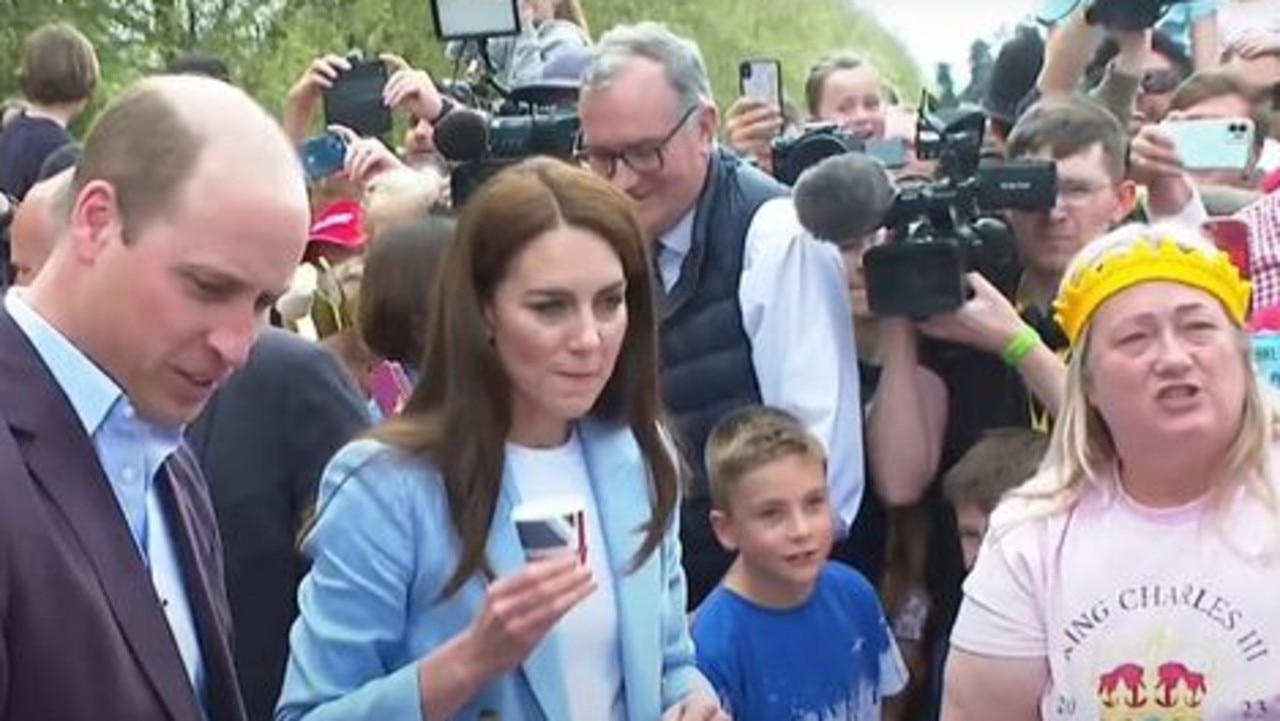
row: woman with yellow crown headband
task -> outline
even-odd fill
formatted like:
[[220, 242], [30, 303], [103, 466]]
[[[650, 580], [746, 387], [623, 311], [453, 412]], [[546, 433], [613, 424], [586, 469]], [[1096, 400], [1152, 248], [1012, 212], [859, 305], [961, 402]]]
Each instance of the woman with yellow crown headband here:
[[953, 633], [945, 680], [944, 720], [980, 721], [1047, 719], [1280, 719], [1280, 481], [1273, 464], [1278, 415], [1252, 367], [1244, 328], [1250, 289], [1229, 260], [1193, 227], [1129, 225], [1088, 244], [1068, 266], [1054, 309], [1071, 343], [1066, 395], [1045, 461], [1037, 475], [1007, 496], [993, 515], [987, 539], [965, 588], [965, 599]]

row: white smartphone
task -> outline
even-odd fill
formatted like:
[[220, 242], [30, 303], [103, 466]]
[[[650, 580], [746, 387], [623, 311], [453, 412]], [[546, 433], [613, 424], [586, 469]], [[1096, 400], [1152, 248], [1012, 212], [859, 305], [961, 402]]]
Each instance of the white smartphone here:
[[1242, 117], [1225, 118], [1181, 119], [1163, 121], [1159, 126], [1173, 141], [1184, 166], [1189, 170], [1246, 170], [1253, 153], [1255, 128], [1251, 119]]
[[776, 59], [753, 59], [742, 61], [739, 65], [739, 90], [741, 95], [782, 109], [781, 69], [780, 61]]

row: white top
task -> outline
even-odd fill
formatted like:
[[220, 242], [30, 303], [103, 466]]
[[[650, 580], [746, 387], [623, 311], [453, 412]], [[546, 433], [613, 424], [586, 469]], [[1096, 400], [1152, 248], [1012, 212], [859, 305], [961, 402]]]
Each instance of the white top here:
[[535, 449], [508, 443], [506, 449], [508, 467], [521, 503], [545, 503], [574, 502], [584, 509], [587, 537], [587, 560], [597, 585], [597, 589], [560, 620], [551, 632], [560, 636], [560, 648], [566, 652], [563, 666], [572, 721], [626, 721], [626, 712], [622, 681], [618, 618], [612, 570], [609, 566], [599, 515], [579, 438], [575, 430], [567, 444], [555, 448]]
[[[1009, 658], [1047, 658], [1052, 676], [1039, 704], [1044, 719], [1191, 718], [1200, 719], [1275, 719], [1280, 712], [1280, 556], [1276, 556], [1280, 519], [1259, 498], [1241, 492], [1229, 503], [1220, 525], [1205, 499], [1174, 509], [1145, 508], [1119, 491], [1090, 490], [1069, 510], [1026, 521], [1027, 500], [1013, 498], [1003, 502], [992, 517], [991, 531], [965, 586], [965, 599], [950, 640], [955, 647], [976, 654]], [[1280, 488], [1273, 477], [1272, 494]]]
[[[829, 455], [828, 478], [832, 503], [844, 534], [856, 517], [864, 489], [862, 422], [857, 361], [847, 286], [841, 257], [836, 246], [815, 239], [800, 226], [791, 198], [778, 198], [764, 203], [752, 218], [745, 240], [744, 260], [738, 295], [745, 331], [751, 345], [752, 360], [763, 403], [793, 412], [824, 444]], [[669, 293], [679, 279], [682, 265], [692, 243], [694, 216], [693, 209], [660, 239], [658, 265], [664, 287]]]
[[1257, 34], [1271, 35], [1273, 39], [1280, 38], [1280, 0], [1249, 0], [1245, 2], [1219, 2], [1217, 12], [1218, 16], [1219, 46], [1225, 50], [1232, 44], [1250, 35]]

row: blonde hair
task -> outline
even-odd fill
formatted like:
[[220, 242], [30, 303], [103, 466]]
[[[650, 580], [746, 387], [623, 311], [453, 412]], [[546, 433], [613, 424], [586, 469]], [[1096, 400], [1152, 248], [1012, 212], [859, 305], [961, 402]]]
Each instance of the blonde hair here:
[[[1017, 520], [1027, 520], [1060, 513], [1073, 507], [1089, 488], [1110, 491], [1109, 472], [1120, 459], [1107, 422], [1090, 403], [1085, 392], [1091, 336], [1091, 319], [1086, 319], [1078, 346], [1074, 348], [1068, 362], [1066, 392], [1044, 462], [1035, 476], [1010, 495], [1029, 504]], [[1223, 511], [1240, 487], [1261, 500], [1274, 516], [1280, 518], [1274, 491], [1270, 482], [1270, 448], [1280, 420], [1273, 396], [1254, 371], [1247, 337], [1242, 328], [1237, 335], [1240, 362], [1245, 366], [1247, 382], [1239, 429], [1227, 451], [1223, 467], [1228, 482], [1213, 490], [1210, 501], [1211, 516], [1220, 523], [1225, 520]], [[1131, 224], [1122, 227], [1086, 245], [1071, 262], [1062, 278], [1063, 289], [1079, 274], [1107, 255], [1142, 243], [1154, 244], [1169, 238], [1182, 248], [1211, 255], [1219, 252], [1198, 228], [1166, 223], [1153, 225]]]
[[705, 455], [711, 506], [718, 510], [728, 510], [730, 499], [739, 481], [748, 474], [773, 461], [786, 456], [796, 455], [825, 464], [826, 454], [822, 443], [793, 415], [780, 409], [766, 406], [748, 406], [729, 414], [720, 420], [709, 434]]

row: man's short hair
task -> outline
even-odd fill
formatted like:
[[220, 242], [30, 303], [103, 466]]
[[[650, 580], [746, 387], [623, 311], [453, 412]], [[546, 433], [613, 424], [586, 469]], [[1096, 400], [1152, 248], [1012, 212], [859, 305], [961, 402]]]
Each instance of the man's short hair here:
[[823, 444], [794, 415], [777, 408], [753, 405], [731, 412], [715, 424], [708, 437], [706, 452], [707, 475], [712, 508], [726, 511], [739, 481], [746, 475], [779, 458], [796, 455], [825, 464], [826, 454]]
[[178, 74], [197, 75], [211, 78], [231, 84], [231, 74], [228, 66], [222, 59], [212, 55], [198, 51], [187, 51], [173, 58], [166, 64], [165, 72], [169, 74]]
[[[845, 51], [827, 55], [821, 58], [813, 65], [809, 69], [804, 86], [806, 104], [810, 117], [816, 117], [819, 112], [826, 83], [830, 76], [836, 72], [846, 70], [852, 70], [864, 67], [873, 67], [862, 57], [855, 53]], [[882, 81], [882, 93], [884, 88]]]
[[99, 64], [93, 46], [87, 38], [72, 25], [65, 23], [53, 23], [40, 26], [25, 38], [19, 72], [19, 86], [24, 96], [35, 104], [56, 105], [86, 101], [95, 93], [99, 80]]
[[1268, 89], [1254, 84], [1237, 70], [1226, 68], [1214, 68], [1196, 72], [1180, 84], [1170, 100], [1170, 111], [1185, 110], [1201, 103], [1225, 96], [1238, 96], [1251, 107], [1250, 116], [1255, 126], [1254, 145], [1255, 153], [1260, 152], [1267, 137], [1272, 120], [1271, 100]]
[[1101, 147], [1109, 175], [1117, 183], [1125, 178], [1128, 146], [1128, 134], [1126, 129], [1113, 114], [1100, 105], [1082, 96], [1075, 95], [1046, 97], [1030, 107], [1016, 123], [1009, 137], [1007, 152], [1009, 158], [1018, 159], [1047, 151], [1054, 160], [1061, 160], [1089, 150], [1096, 145]]
[[170, 210], [191, 176], [206, 141], [181, 115], [179, 110], [152, 80], [143, 80], [125, 91], [98, 116], [85, 139], [73, 178], [70, 197], [76, 198], [87, 184], [96, 180], [108, 181], [114, 188], [121, 217], [126, 227], [125, 242], [149, 223]]
[[677, 95], [678, 106], [682, 109], [692, 107], [699, 103], [713, 101], [713, 95], [708, 73], [700, 49], [694, 41], [676, 34], [663, 24], [652, 22], [643, 22], [633, 25], [620, 25], [604, 33], [594, 47], [589, 65], [582, 82], [582, 90], [596, 90], [606, 86], [621, 73], [630, 62], [638, 58], [648, 59], [662, 66], [667, 80]]
[[1049, 439], [1046, 434], [1027, 428], [1000, 428], [987, 431], [943, 476], [943, 491], [949, 501], [956, 507], [973, 505], [989, 516], [1003, 495], [1033, 476], [1047, 451]]

